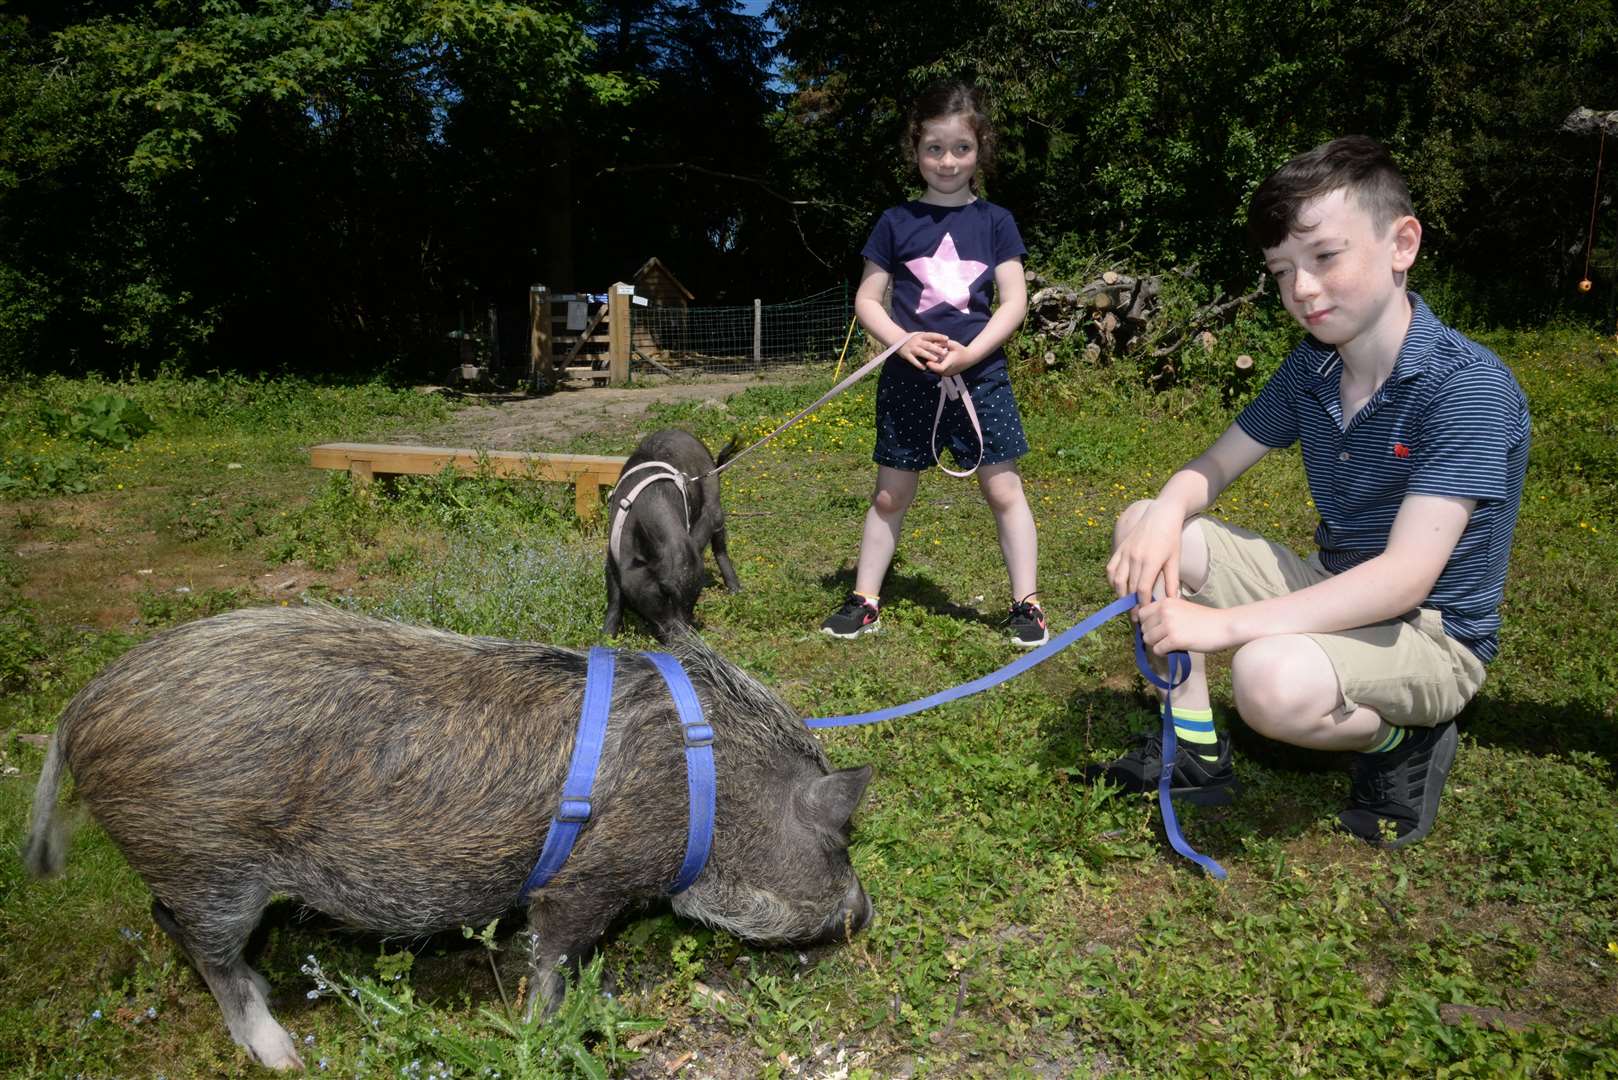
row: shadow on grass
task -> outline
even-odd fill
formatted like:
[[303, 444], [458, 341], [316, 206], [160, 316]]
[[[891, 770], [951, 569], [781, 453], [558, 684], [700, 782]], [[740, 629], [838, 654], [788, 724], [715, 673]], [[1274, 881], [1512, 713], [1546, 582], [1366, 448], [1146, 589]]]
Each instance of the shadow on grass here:
[[[1349, 755], [1300, 749], [1264, 738], [1247, 727], [1231, 709], [1215, 706], [1218, 725], [1234, 742], [1234, 763], [1239, 791], [1232, 803], [1221, 807], [1197, 807], [1179, 799], [1174, 806], [1187, 840], [1201, 853], [1222, 861], [1242, 855], [1247, 838], [1288, 839], [1298, 837], [1335, 817], [1347, 792]], [[1156, 699], [1139, 690], [1091, 689], [1069, 695], [1063, 715], [1046, 728], [1038, 760], [1046, 771], [1067, 776], [1069, 783], [1086, 784], [1085, 768], [1103, 764], [1132, 747], [1134, 734], [1161, 729]], [[1156, 790], [1137, 794], [1117, 793], [1113, 798], [1156, 801]], [[1158, 837], [1165, 857], [1174, 856], [1158, 822]], [[1183, 863], [1189, 872], [1198, 872], [1191, 862]]]
[[1459, 718], [1460, 731], [1481, 744], [1503, 749], [1519, 750], [1538, 755], [1585, 753], [1601, 758], [1611, 767], [1618, 769], [1618, 729], [1611, 716], [1585, 702], [1558, 704], [1489, 696], [1486, 687], [1484, 692], [1464, 709]]

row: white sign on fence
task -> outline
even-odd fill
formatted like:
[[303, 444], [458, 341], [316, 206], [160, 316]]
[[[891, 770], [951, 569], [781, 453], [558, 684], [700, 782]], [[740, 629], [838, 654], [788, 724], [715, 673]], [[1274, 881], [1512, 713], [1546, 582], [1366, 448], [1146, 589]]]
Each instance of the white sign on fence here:
[[575, 332], [584, 330], [587, 323], [587, 304], [582, 301], [568, 301], [567, 308], [566, 330]]

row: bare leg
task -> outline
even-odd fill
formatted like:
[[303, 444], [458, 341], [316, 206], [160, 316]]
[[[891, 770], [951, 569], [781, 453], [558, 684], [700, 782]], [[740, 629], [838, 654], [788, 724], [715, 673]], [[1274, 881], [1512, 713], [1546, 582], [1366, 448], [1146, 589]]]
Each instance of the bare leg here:
[[855, 579], [855, 590], [866, 595], [879, 595], [883, 581], [896, 551], [903, 520], [914, 499], [919, 483], [920, 472], [897, 469], [879, 465], [876, 486], [865, 520]]
[[1254, 640], [1238, 650], [1232, 662], [1232, 685], [1237, 708], [1244, 721], [1257, 732], [1278, 741], [1316, 750], [1367, 751], [1379, 741], [1383, 719], [1374, 710], [1361, 706], [1347, 712], [1336, 672], [1323, 648], [1306, 635], [1281, 635]]
[[[1336, 673], [1324, 651], [1306, 635], [1287, 635], [1256, 639], [1237, 650], [1232, 665], [1232, 684], [1238, 712], [1250, 727], [1269, 738], [1310, 749], [1364, 751], [1375, 745], [1383, 728], [1380, 715], [1363, 706], [1347, 713]], [[1195, 592], [1206, 583], [1209, 570], [1209, 553], [1199, 520], [1192, 519], [1182, 531], [1180, 576], [1182, 589]], [[1175, 704], [1190, 709], [1210, 708], [1204, 654], [1191, 653], [1192, 671], [1186, 682], [1172, 692]], [[1114, 548], [1150, 505], [1145, 501], [1132, 504], [1120, 517], [1114, 532]], [[1153, 592], [1160, 596], [1164, 586], [1160, 579]]]
[[1037, 531], [1014, 460], [982, 467], [977, 474], [981, 492], [995, 516], [1000, 545], [1008, 570], [1013, 602], [1031, 600], [1037, 603]]

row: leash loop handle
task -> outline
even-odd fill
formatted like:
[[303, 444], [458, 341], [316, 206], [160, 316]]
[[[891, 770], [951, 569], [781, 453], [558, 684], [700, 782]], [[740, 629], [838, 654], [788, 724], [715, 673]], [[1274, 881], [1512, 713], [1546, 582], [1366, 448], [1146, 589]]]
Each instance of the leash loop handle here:
[[1197, 865], [1216, 880], [1227, 880], [1227, 872], [1218, 862], [1195, 851], [1185, 839], [1179, 826], [1172, 799], [1173, 774], [1178, 753], [1177, 735], [1172, 712], [1172, 692], [1186, 681], [1191, 673], [1190, 655], [1184, 651], [1171, 651], [1167, 657], [1168, 674], [1166, 678], [1158, 675], [1152, 667], [1140, 629], [1137, 624], [1134, 628], [1134, 644], [1137, 666], [1142, 675], [1153, 685], [1163, 691], [1161, 750], [1161, 767], [1157, 785], [1159, 806], [1167, 839], [1176, 852]]

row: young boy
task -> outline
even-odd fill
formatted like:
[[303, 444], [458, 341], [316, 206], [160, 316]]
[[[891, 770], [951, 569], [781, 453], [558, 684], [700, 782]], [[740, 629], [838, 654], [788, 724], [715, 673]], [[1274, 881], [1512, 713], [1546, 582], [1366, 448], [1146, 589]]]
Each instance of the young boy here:
[[[1528, 456], [1529, 418], [1526, 400], [1510, 372], [1494, 354], [1444, 325], [1405, 283], [1423, 232], [1402, 177], [1384, 148], [1366, 136], [1341, 137], [1293, 159], [1256, 189], [1249, 206], [1249, 227], [1290, 313], [1308, 333], [1256, 397], [1208, 450], [1172, 475], [1156, 499], [1135, 503], [1118, 519], [1107, 574], [1118, 594], [1137, 593], [1142, 634], [1152, 652], [1191, 651], [1192, 675], [1172, 696], [1178, 749], [1172, 783], [1175, 793], [1202, 803], [1229, 801], [1234, 776], [1229, 742], [1213, 724], [1203, 654], [1233, 648], [1232, 681], [1236, 709], [1253, 731], [1293, 745], [1357, 754], [1342, 828], [1373, 844], [1394, 848], [1416, 843], [1430, 832], [1458, 743], [1453, 718], [1477, 691], [1498, 648], [1498, 612]], [[1200, 514], [1265, 453], [1298, 443], [1319, 522], [1308, 559], [1256, 535]], [[1148, 735], [1128, 754], [1090, 772], [1136, 791], [1155, 788], [1162, 758], [1161, 736]]]

